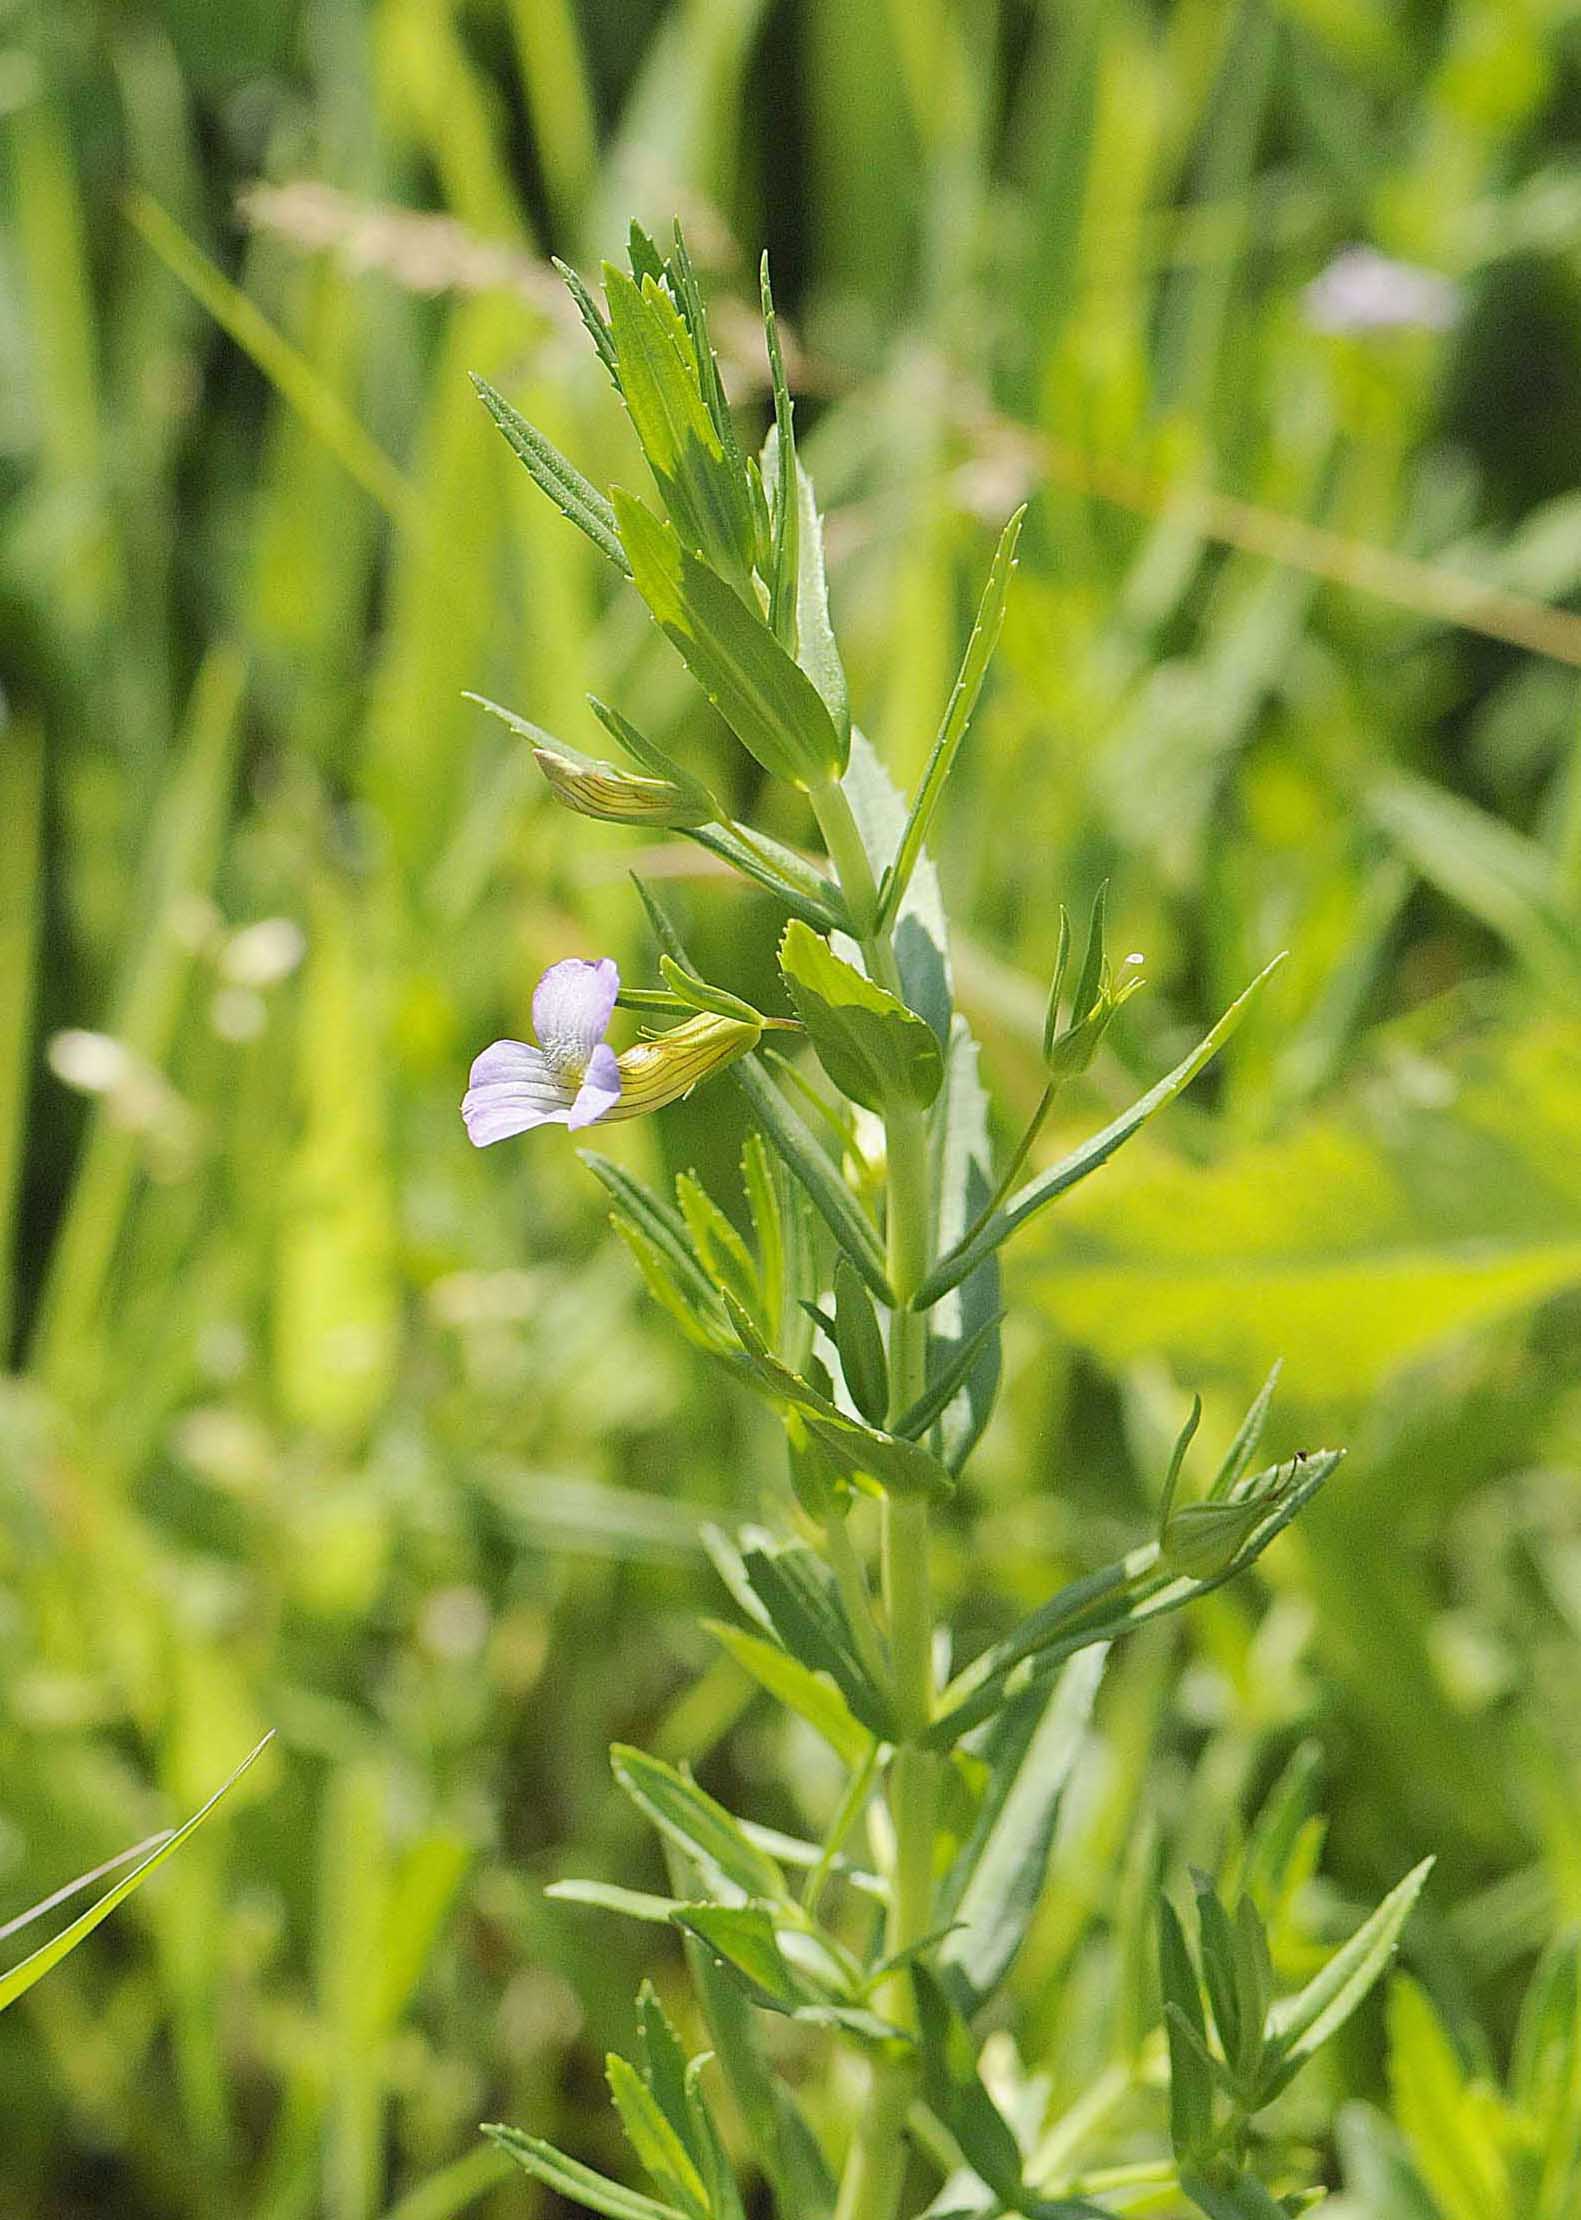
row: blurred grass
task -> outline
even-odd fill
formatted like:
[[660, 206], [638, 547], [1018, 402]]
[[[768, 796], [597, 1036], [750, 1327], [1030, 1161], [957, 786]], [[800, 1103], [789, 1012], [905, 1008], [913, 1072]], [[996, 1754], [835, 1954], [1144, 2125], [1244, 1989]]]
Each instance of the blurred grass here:
[[[622, 2027], [644, 1943], [539, 1897], [554, 1872], [631, 1873], [637, 1839], [607, 1793], [602, 1745], [617, 1733], [689, 1754], [782, 1822], [816, 1825], [828, 1783], [695, 1632], [701, 1512], [743, 1513], [776, 1478], [767, 1440], [654, 1318], [556, 1143], [472, 1156], [454, 1110], [475, 1047], [521, 1024], [537, 970], [571, 949], [645, 966], [619, 833], [558, 818], [467, 687], [596, 748], [592, 688], [670, 739], [689, 714], [675, 668], [503, 450], [465, 379], [483, 371], [602, 481], [635, 461], [596, 365], [542, 283], [551, 249], [591, 270], [625, 225], [681, 212], [710, 273], [746, 419], [764, 414], [743, 308], [764, 238], [790, 322], [858, 711], [902, 775], [919, 767], [1001, 514], [1035, 495], [997, 686], [961, 770], [941, 863], [962, 931], [962, 983], [1009, 1119], [1037, 1093], [1036, 1033], [1060, 900], [1078, 912], [1107, 875], [1120, 946], [1145, 949], [1150, 980], [1083, 1112], [1161, 1067], [1278, 944], [1294, 957], [1217, 1082], [1018, 1254], [1007, 1393], [953, 1557], [969, 1629], [1133, 1536], [1189, 1388], [1224, 1425], [1274, 1353], [1287, 1359], [1276, 1451], [1337, 1435], [1357, 1445], [1341, 1491], [1260, 1580], [1136, 1647], [1107, 1695], [1087, 1824], [1072, 1832], [1024, 1985], [1028, 2039], [1067, 2093], [1091, 2063], [1124, 1848], [1149, 1827], [1209, 1863], [1299, 1736], [1320, 1745], [1338, 1886], [1361, 1897], [1437, 1849], [1420, 1969], [1472, 2057], [1503, 2055], [1515, 1991], [1544, 1937], [1581, 1917], [1574, 1647], [1580, 1634], [1581, 785], [1575, 669], [1581, 563], [1581, 27], [1568, 7], [1194, 0], [641, 0], [12, 2], [0, 15], [0, 643], [0, 1216], [12, 1262], [0, 1407], [0, 1908], [21, 1905], [194, 1803], [267, 1723], [281, 1729], [279, 1779], [0, 2025], [0, 2215], [426, 2215], [523, 2207], [470, 2140], [479, 2117], [520, 2117], [595, 2157], [608, 2133], [592, 2061]], [[1450, 334], [1319, 335], [1301, 288], [1355, 236], [1454, 277], [1465, 306]], [[613, 1142], [729, 1189], [736, 1145], [714, 1098]], [[773, 917], [712, 880], [691, 891], [698, 944], [767, 991]], [[1328, 2095], [1387, 2103], [1374, 2021], [1335, 2062]], [[678, 737], [744, 803], [751, 772], [701, 727]]]

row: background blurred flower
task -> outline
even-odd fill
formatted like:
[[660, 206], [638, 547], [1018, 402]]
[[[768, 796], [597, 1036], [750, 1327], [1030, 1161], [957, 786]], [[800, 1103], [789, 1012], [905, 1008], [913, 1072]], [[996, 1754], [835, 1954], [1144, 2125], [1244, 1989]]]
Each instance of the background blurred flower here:
[[1335, 334], [1354, 334], [1395, 329], [1445, 330], [1454, 322], [1461, 302], [1458, 287], [1439, 273], [1391, 259], [1368, 246], [1351, 246], [1341, 251], [1305, 289], [1303, 299], [1307, 320], [1315, 330]]

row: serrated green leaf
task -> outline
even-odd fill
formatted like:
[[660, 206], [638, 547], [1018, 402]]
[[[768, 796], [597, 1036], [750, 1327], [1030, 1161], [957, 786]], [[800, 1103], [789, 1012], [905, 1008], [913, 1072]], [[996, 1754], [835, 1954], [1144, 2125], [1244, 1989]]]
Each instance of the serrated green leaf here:
[[485, 2123], [481, 2132], [536, 2180], [577, 2205], [605, 2216], [605, 2220], [690, 2220], [684, 2209], [626, 2188], [569, 2157], [546, 2142], [500, 2123]]
[[632, 575], [631, 567], [621, 543], [612, 505], [559, 451], [485, 380], [474, 373], [473, 384], [488, 411], [538, 486], [624, 576]]
[[770, 773], [806, 790], [821, 786], [842, 773], [848, 755], [819, 693], [763, 620], [716, 571], [695, 555], [641, 503], [617, 488], [613, 498], [617, 527], [640, 593], [714, 706], [742, 744]]
[[647, 1291], [695, 1345], [712, 1355], [729, 1355], [731, 1346], [728, 1332], [708, 1282], [702, 1281], [707, 1297], [700, 1297], [685, 1273], [678, 1273], [671, 1257], [638, 1222], [618, 1209], [610, 1213], [610, 1224], [632, 1255]]
[[745, 2212], [729, 2156], [701, 2088], [701, 2075], [709, 2060], [699, 2057], [686, 2069], [685, 2096], [691, 2128], [690, 2140], [707, 2186], [708, 2205], [714, 2220], [745, 2220]]
[[616, 1744], [611, 1751], [612, 1770], [619, 1785], [660, 1831], [700, 1864], [710, 1885], [718, 1889], [726, 1903], [737, 1897], [787, 1901], [786, 1880], [773, 1860], [750, 1843], [735, 1818], [687, 1776], [656, 1758], [627, 1745]]
[[645, 2173], [665, 2198], [693, 2215], [695, 2220], [710, 2220], [706, 2188], [690, 2153], [648, 2085], [626, 2059], [613, 2052], [606, 2057], [606, 2077], [625, 2135]]
[[768, 257], [765, 252], [760, 265], [760, 293], [774, 411], [774, 424], [764, 448], [762, 464], [764, 478], [775, 485], [770, 575], [770, 623], [777, 636], [792, 654], [796, 653], [797, 623], [799, 502], [792, 405], [781, 346], [770, 281]]
[[575, 269], [557, 257], [552, 257], [553, 264], [571, 294], [582, 321], [617, 394], [620, 388], [614, 343], [608, 321], [585, 281]]
[[674, 2130], [696, 2160], [700, 2149], [688, 2092], [689, 2061], [678, 2035], [651, 1982], [644, 1979], [637, 1996], [637, 2029], [640, 2069], [647, 2086]]
[[795, 471], [797, 521], [796, 540], [796, 658], [825, 705], [841, 745], [843, 766], [850, 751], [852, 728], [847, 683], [830, 615], [825, 566], [823, 528], [811, 480], [798, 461]]
[[676, 1195], [696, 1256], [706, 1276], [715, 1287], [728, 1287], [738, 1301], [757, 1316], [763, 1299], [756, 1264], [738, 1231], [692, 1173], [681, 1173], [676, 1178]]
[[778, 960], [795, 1008], [827, 1073], [844, 1095], [879, 1113], [898, 1099], [926, 1108], [938, 1093], [943, 1077], [943, 1059], [931, 1027], [890, 993], [867, 978], [799, 920], [791, 920], [781, 940]]
[[736, 1977], [744, 1982], [757, 2001], [776, 2011], [789, 2013], [805, 2000], [805, 1993], [780, 1949], [770, 1912], [760, 1903], [741, 1905], [680, 1905], [673, 1916], [675, 1923], [697, 1937]]
[[694, 554], [733, 573], [746, 571], [752, 556], [752, 529], [743, 476], [728, 457], [701, 391], [685, 325], [673, 298], [661, 283], [645, 272], [640, 285], [612, 265], [604, 265], [604, 282], [620, 388], [640, 443], [677, 531]]

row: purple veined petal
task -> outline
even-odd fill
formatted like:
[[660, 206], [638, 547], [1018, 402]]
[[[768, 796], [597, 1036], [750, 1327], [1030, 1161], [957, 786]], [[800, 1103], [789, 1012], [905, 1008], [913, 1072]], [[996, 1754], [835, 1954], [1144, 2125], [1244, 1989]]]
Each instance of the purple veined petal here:
[[606, 1043], [600, 1043], [592, 1052], [582, 1084], [565, 1121], [570, 1129], [577, 1130], [597, 1122], [608, 1114], [620, 1100], [622, 1089], [621, 1075], [614, 1051]]
[[553, 1066], [574, 1071], [579, 1078], [606, 1034], [619, 989], [619, 970], [612, 958], [591, 961], [573, 958], [560, 961], [545, 971], [533, 992], [533, 1023], [543, 1052]]
[[577, 1095], [576, 1085], [564, 1078], [542, 1052], [524, 1043], [507, 1040], [494, 1043], [475, 1059], [470, 1074], [471, 1083], [461, 1105], [468, 1136], [479, 1148], [550, 1122], [567, 1122]]

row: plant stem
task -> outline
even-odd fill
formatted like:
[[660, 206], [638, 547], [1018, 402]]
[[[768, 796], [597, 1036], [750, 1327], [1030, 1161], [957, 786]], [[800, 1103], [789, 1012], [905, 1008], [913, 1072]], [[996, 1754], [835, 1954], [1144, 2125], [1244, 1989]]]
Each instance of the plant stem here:
[[[887, 1795], [896, 1846], [885, 1944], [891, 1956], [910, 1949], [931, 1931], [937, 1760], [920, 1745], [934, 1706], [928, 1510], [925, 1499], [889, 1496], [883, 1510], [883, 1588], [889, 1623], [893, 1691], [900, 1737], [888, 1772]], [[926, 1382], [926, 1320], [908, 1307], [931, 1262], [933, 1203], [926, 1114], [913, 1104], [896, 1102], [886, 1110], [886, 1264], [896, 1303], [889, 1325], [890, 1417], [916, 1402]], [[835, 2220], [893, 2220], [903, 2187], [906, 2161], [905, 2122], [916, 2087], [910, 2061], [886, 2060], [874, 2063], [869, 2101], [853, 2139], [840, 2189]], [[812, 794], [813, 805], [872, 980], [903, 1000], [891, 934], [876, 927], [877, 892], [865, 847], [844, 791], [832, 784]], [[910, 2026], [914, 2017], [909, 1977], [902, 1968], [885, 1983], [877, 2005], [896, 2025]]]

